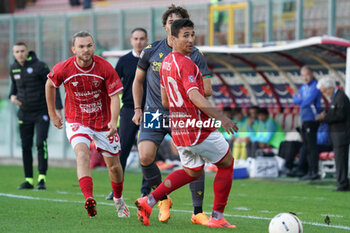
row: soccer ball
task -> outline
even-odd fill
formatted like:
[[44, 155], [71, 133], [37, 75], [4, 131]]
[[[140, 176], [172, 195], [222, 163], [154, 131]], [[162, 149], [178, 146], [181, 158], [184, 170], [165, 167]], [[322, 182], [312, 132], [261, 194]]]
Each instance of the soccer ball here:
[[288, 213], [281, 213], [277, 215], [270, 221], [269, 228], [269, 233], [303, 233], [303, 229], [301, 221], [294, 214]]

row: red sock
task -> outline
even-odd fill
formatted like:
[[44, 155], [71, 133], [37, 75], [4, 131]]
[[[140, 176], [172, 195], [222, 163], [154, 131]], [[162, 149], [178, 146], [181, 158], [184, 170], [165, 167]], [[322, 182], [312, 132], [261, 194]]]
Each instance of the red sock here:
[[166, 195], [170, 194], [173, 191], [193, 181], [199, 179], [189, 176], [182, 168], [181, 170], [177, 170], [169, 174], [165, 179], [152, 193], [152, 195], [157, 202]]
[[116, 182], [111, 181], [111, 184], [113, 192], [115, 198], [120, 198], [122, 196], [123, 186], [123, 181], [119, 183], [114, 183]]
[[218, 168], [218, 170], [214, 180], [214, 201], [213, 210], [223, 213], [224, 211], [231, 188], [232, 184], [233, 172], [233, 168], [234, 160], [230, 166]]
[[90, 197], [93, 197], [93, 183], [92, 178], [88, 176], [85, 176], [79, 179], [79, 184], [82, 192], [85, 198], [86, 199]]

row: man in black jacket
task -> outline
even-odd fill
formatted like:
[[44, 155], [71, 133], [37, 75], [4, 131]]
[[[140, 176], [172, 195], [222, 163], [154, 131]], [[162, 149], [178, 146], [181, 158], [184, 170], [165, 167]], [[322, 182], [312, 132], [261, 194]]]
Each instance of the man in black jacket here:
[[[123, 92], [122, 101], [123, 105], [120, 111], [120, 115], [119, 134], [120, 138], [121, 150], [119, 157], [123, 170], [123, 174], [124, 174], [126, 163], [133, 145], [135, 142], [136, 136], [139, 129], [139, 126], [133, 123], [132, 120], [134, 113], [134, 107], [135, 109], [132, 93], [132, 86], [134, 79], [138, 61], [141, 53], [143, 49], [148, 43], [147, 31], [142, 28], [134, 28], [131, 33], [130, 43], [133, 48], [129, 53], [119, 58], [118, 62], [116, 65], [115, 69], [119, 76], [122, 82], [123, 86]], [[141, 189], [141, 196], [145, 196], [149, 194], [151, 190], [147, 183], [143, 177]], [[106, 200], [113, 200], [113, 191], [106, 198]], [[143, 109], [145, 101], [145, 91], [142, 103], [142, 109]], [[144, 87], [144, 90], [146, 87], [146, 81]]]
[[336, 175], [338, 186], [334, 191], [349, 191], [348, 167], [349, 157], [350, 129], [350, 103], [349, 99], [343, 91], [337, 88], [334, 79], [330, 78], [325, 78], [318, 81], [317, 87], [330, 103], [329, 109], [323, 112], [317, 116], [316, 120], [322, 120], [329, 125], [329, 133], [333, 144], [333, 148], [335, 156], [336, 171]]
[[[34, 189], [33, 172], [33, 161], [32, 150], [34, 131], [36, 132], [36, 143], [38, 154], [38, 168], [39, 172], [38, 181], [38, 189], [42, 190], [46, 189], [46, 174], [48, 166], [47, 141], [48, 131], [50, 122], [45, 97], [45, 84], [47, 79], [47, 75], [50, 71], [47, 65], [39, 60], [33, 51], [28, 52], [27, 44], [18, 41], [13, 47], [13, 55], [16, 61], [11, 65], [10, 74], [12, 83], [11, 87], [10, 96], [11, 102], [19, 106], [18, 118], [22, 147], [22, 155], [25, 177], [25, 182], [20, 185], [18, 189]], [[59, 114], [61, 114], [62, 105], [61, 100], [59, 95], [57, 95], [56, 102], [56, 108]]]

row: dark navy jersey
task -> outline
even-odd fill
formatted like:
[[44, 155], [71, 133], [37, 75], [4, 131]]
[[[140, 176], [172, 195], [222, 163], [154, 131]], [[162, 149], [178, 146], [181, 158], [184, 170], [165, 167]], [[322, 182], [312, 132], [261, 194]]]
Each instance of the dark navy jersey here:
[[[167, 45], [167, 39], [162, 39], [164, 40], [157, 41], [147, 46], [142, 52], [137, 67], [143, 71], [148, 73], [146, 74], [147, 86], [147, 90], [145, 110], [154, 110], [159, 109], [160, 112], [164, 113], [168, 113], [168, 109], [163, 107], [161, 102], [160, 79], [160, 75], [159, 73], [163, 59], [171, 52], [172, 52], [172, 48]], [[191, 60], [198, 66], [203, 77], [203, 79], [208, 78], [211, 76], [207, 66], [206, 60], [202, 54], [198, 49], [194, 47], [190, 55]]]

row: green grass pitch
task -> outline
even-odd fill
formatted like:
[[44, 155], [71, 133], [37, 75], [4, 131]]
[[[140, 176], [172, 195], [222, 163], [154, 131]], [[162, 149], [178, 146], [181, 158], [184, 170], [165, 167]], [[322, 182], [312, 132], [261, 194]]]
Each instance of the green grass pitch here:
[[[331, 192], [335, 187], [335, 181], [327, 179], [320, 181], [313, 185], [293, 179], [282, 178], [276, 179], [256, 179], [234, 180], [228, 203], [225, 211], [226, 219], [231, 223], [237, 225], [238, 229], [211, 229], [204, 226], [194, 225], [190, 223], [192, 208], [190, 191], [187, 185], [171, 194], [174, 203], [171, 212], [171, 219], [165, 224], [157, 221], [158, 208], [154, 208], [148, 227], [142, 226], [137, 219], [136, 210], [133, 203], [140, 193], [141, 174], [133, 171], [126, 173], [125, 177], [123, 194], [127, 204], [130, 208], [131, 215], [130, 219], [119, 219], [112, 201], [106, 201], [105, 197], [111, 190], [107, 169], [98, 169], [93, 171], [94, 193], [97, 203], [98, 215], [90, 220], [84, 208], [84, 201], [77, 181], [75, 168], [49, 168], [47, 179], [47, 191], [27, 190], [16, 190], [17, 186], [23, 181], [23, 168], [19, 166], [6, 166], [0, 165], [0, 203], [1, 207], [0, 216], [0, 232], [36, 232], [95, 232], [128, 232], [132, 233], [145, 232], [172, 232], [187, 233], [217, 232], [260, 233], [268, 232], [269, 220], [277, 214], [283, 212], [295, 212], [303, 223], [305, 233], [339, 233], [350, 232], [350, 193]], [[207, 172], [204, 205], [204, 210], [210, 213], [213, 201], [213, 193], [212, 186], [214, 174]], [[324, 220], [327, 215], [331, 218], [330, 226], [326, 224]]]

